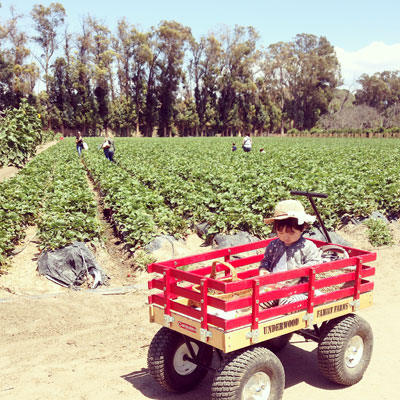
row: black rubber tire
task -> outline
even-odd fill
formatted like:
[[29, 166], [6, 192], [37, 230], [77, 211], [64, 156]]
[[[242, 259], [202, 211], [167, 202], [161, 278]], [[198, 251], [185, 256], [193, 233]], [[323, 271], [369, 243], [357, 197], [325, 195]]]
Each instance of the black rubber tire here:
[[293, 331], [292, 333], [285, 334], [275, 338], [267, 340], [268, 341], [263, 342], [263, 346], [275, 353], [279, 353], [282, 349], [286, 347], [293, 335]]
[[[250, 379], [255, 377], [255, 374], [260, 374], [268, 379], [269, 392], [263, 393], [266, 397], [261, 397], [266, 400], [278, 400], [282, 399], [285, 383], [285, 376], [282, 364], [275, 354], [266, 348], [257, 346], [246, 350], [240, 350], [226, 355], [215, 375], [211, 389], [211, 400], [249, 400], [254, 398], [249, 392], [246, 397], [244, 393]], [[259, 391], [255, 391], [259, 397], [262, 395]], [[260, 389], [263, 390], [265, 386]]]
[[[318, 348], [318, 362], [319, 368], [322, 374], [331, 381], [343, 385], [349, 386], [359, 382], [362, 378], [369, 364], [372, 355], [373, 345], [373, 333], [371, 328], [367, 321], [355, 314], [349, 314], [329, 321], [322, 330]], [[357, 353], [350, 349], [350, 344], [353, 339], [354, 346], [351, 347], [354, 351], [357, 347], [361, 350]], [[355, 365], [348, 365], [351, 363]]]
[[[208, 373], [207, 369], [181, 359], [181, 365], [185, 365], [189, 369], [179, 371], [175, 368], [174, 362], [180, 354], [182, 357], [182, 352], [186, 352], [189, 356], [189, 351], [185, 343], [183, 335], [166, 327], [162, 327], [155, 335], [150, 345], [147, 360], [149, 372], [158, 383], [165, 389], [171, 392], [182, 393], [189, 391], [198, 385]], [[201, 362], [205, 365], [210, 366], [213, 358], [213, 348], [206, 344], [190, 338], [189, 339], [191, 343], [198, 355]]]

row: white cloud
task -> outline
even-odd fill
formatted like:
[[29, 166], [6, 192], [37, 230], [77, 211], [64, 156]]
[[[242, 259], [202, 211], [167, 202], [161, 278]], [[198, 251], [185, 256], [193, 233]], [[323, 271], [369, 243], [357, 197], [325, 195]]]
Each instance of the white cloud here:
[[371, 75], [377, 72], [400, 70], [400, 43], [388, 45], [382, 42], [374, 42], [369, 45], [361, 49], [354, 52], [349, 52], [339, 47], [334, 47], [340, 64], [345, 87], [351, 90], [357, 86], [356, 82], [359, 77], [364, 73]]

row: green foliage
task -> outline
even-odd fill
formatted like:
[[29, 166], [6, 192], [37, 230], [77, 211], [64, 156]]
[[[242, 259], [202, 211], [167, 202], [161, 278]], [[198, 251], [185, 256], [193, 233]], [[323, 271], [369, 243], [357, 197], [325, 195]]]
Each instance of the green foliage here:
[[[25, 227], [34, 221], [38, 224], [41, 247], [45, 249], [63, 246], [75, 240], [89, 241], [96, 240], [101, 234], [96, 216], [96, 205], [87, 181], [86, 168], [100, 192], [104, 208], [118, 235], [133, 249], [139, 249], [160, 234], [183, 236], [198, 223], [207, 222], [210, 227], [209, 234], [223, 233], [230, 234], [244, 230], [260, 238], [267, 238], [271, 228], [262, 221], [271, 214], [277, 201], [291, 197], [290, 190], [302, 190], [329, 194], [328, 198], [315, 200], [327, 228], [336, 228], [344, 218], [369, 216], [376, 209], [388, 216], [397, 215], [400, 209], [400, 152], [393, 149], [400, 144], [400, 140], [373, 139], [257, 138], [253, 140], [254, 150], [249, 153], [231, 151], [232, 138], [115, 138], [116, 149], [115, 164], [106, 160], [101, 150], [96, 150], [101, 142], [100, 138], [85, 138], [90, 150], [83, 153], [83, 164], [77, 156], [73, 139], [66, 139], [34, 159], [14, 178], [0, 184], [0, 258], [5, 259], [23, 236]], [[375, 245], [390, 244], [390, 236], [386, 227], [379, 222], [370, 222], [371, 242]], [[314, 212], [305, 199], [300, 198], [309, 212]], [[265, 155], [257, 150], [265, 147]]]
[[374, 246], [393, 245], [393, 238], [391, 233], [386, 223], [380, 219], [371, 219], [373, 218], [367, 220], [365, 224], [366, 224], [368, 228], [368, 238], [371, 244]]
[[135, 269], [142, 271], [146, 271], [148, 265], [151, 263], [155, 262], [157, 260], [152, 255], [147, 253], [143, 250], [137, 250], [135, 253]]
[[29, 105], [24, 99], [17, 110], [16, 108], [6, 110], [4, 116], [0, 121], [0, 165], [11, 165], [19, 167], [23, 166], [30, 156], [34, 154], [38, 145], [42, 143], [43, 136], [40, 117], [35, 108]]
[[[111, 221], [115, 227], [116, 231], [130, 246], [137, 248], [147, 243], [158, 235], [172, 233], [178, 236], [187, 230], [187, 223], [176, 213], [167, 206], [161, 194], [138, 181], [134, 175], [124, 168], [109, 162], [101, 152], [89, 152], [84, 154], [85, 163], [93, 180], [100, 190], [104, 198], [104, 206], [111, 214]], [[97, 148], [100, 140], [88, 138], [89, 148]], [[120, 139], [117, 143], [122, 144], [124, 139]]]
[[[369, 215], [373, 210], [384, 210], [387, 215], [396, 213], [400, 207], [400, 190], [396, 177], [399, 173], [399, 153], [389, 152], [393, 145], [384, 141], [364, 141], [353, 139], [290, 139], [254, 138], [255, 150], [247, 155], [240, 150], [234, 153], [230, 152], [231, 138], [194, 139], [117, 139], [118, 182], [113, 196], [124, 196], [120, 207], [109, 194], [105, 197], [111, 208], [117, 207], [112, 218], [127, 217], [131, 214], [129, 202], [136, 201], [136, 196], [128, 193], [141, 193], [138, 184], [147, 189], [140, 196], [145, 199], [149, 190], [153, 193], [150, 198], [158, 197], [172, 210], [174, 215], [186, 220], [186, 226], [191, 227], [200, 222], [207, 222], [211, 227], [209, 233], [233, 233], [243, 229], [261, 238], [268, 235], [270, 228], [263, 223], [263, 218], [272, 213], [276, 202], [290, 196], [290, 190], [297, 189], [327, 193], [329, 197], [321, 203], [321, 213], [327, 226], [332, 229], [340, 223], [342, 217], [351, 216], [357, 217]], [[97, 165], [90, 166], [92, 172], [99, 175], [107, 173], [109, 180], [115, 168], [104, 160], [106, 170], [96, 172]], [[147, 237], [135, 231], [125, 234], [139, 243]], [[183, 226], [169, 221], [166, 232], [175, 233], [173, 226]], [[126, 177], [122, 179], [121, 169], [129, 174], [129, 184], [124, 190]], [[155, 234], [158, 223], [153, 223], [147, 232]], [[171, 217], [171, 213], [152, 212], [154, 222], [154, 214], [165, 215], [166, 221]], [[146, 216], [147, 224], [151, 221], [148, 210], [140, 215], [142, 219]], [[260, 147], [267, 149], [267, 154], [261, 154], [256, 150]], [[136, 226], [130, 223], [124, 225], [125, 230]]]
[[15, 177], [0, 184], [0, 265], [7, 263], [7, 258], [23, 237], [26, 226], [33, 223], [37, 223], [39, 231], [40, 247], [42, 250], [59, 248], [75, 241], [86, 241], [98, 239], [101, 233], [97, 216], [97, 207], [90, 189], [87, 184], [86, 171], [77, 156], [73, 140], [66, 139], [36, 157]]

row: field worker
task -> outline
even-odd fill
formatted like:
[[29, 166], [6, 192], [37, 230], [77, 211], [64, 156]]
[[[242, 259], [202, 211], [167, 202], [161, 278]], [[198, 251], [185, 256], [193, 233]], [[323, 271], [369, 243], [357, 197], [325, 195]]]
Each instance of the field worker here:
[[76, 146], [78, 153], [78, 154], [80, 157], [83, 149], [83, 139], [79, 130], [76, 134]]
[[[279, 202], [275, 208], [273, 217], [264, 220], [266, 224], [273, 223], [273, 230], [277, 235], [277, 239], [270, 242], [265, 251], [264, 257], [261, 262], [259, 268], [260, 275], [265, 275], [271, 273], [286, 271], [323, 263], [320, 251], [312, 241], [305, 239], [302, 235], [309, 225], [315, 221], [315, 216], [306, 214], [303, 205], [297, 200], [290, 199]], [[261, 304], [261, 308], [268, 308], [274, 306], [287, 304], [307, 299], [307, 293], [301, 293], [284, 298], [272, 300]], [[278, 283], [277, 287], [293, 285], [306, 281], [305, 277], [301, 278], [297, 278], [287, 281]]]
[[252, 140], [248, 134], [247, 133], [243, 139], [242, 147], [245, 152], [250, 152], [252, 147]]
[[113, 159], [115, 150], [115, 146], [114, 142], [107, 134], [106, 136], [103, 143], [99, 146], [99, 149], [102, 148], [104, 152], [104, 154], [107, 159], [111, 161], [115, 161]]

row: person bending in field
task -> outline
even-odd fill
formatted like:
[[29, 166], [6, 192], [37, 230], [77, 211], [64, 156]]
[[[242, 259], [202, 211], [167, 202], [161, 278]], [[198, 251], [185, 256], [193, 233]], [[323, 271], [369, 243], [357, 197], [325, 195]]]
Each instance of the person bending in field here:
[[113, 156], [114, 158], [115, 146], [114, 141], [110, 138], [107, 135], [104, 140], [104, 141], [99, 147], [99, 149], [102, 148], [104, 152], [105, 157], [110, 161], [114, 161]]
[[[277, 235], [277, 239], [270, 242], [265, 251], [264, 257], [261, 262], [259, 268], [260, 275], [265, 275], [271, 273], [286, 271], [322, 263], [321, 253], [317, 246], [311, 241], [306, 239], [302, 236], [303, 232], [315, 221], [315, 217], [310, 215], [306, 214], [303, 206], [299, 201], [290, 199], [279, 202], [275, 208], [273, 217], [265, 219], [265, 223], [273, 223], [273, 229]], [[283, 298], [273, 300], [260, 304], [261, 308], [265, 309], [274, 306], [287, 304], [307, 299], [307, 293], [302, 293]], [[296, 278], [290, 280], [278, 283], [275, 287], [280, 287], [294, 285], [306, 281], [307, 278]]]

